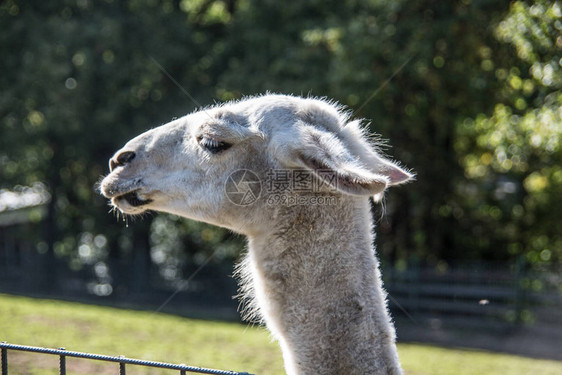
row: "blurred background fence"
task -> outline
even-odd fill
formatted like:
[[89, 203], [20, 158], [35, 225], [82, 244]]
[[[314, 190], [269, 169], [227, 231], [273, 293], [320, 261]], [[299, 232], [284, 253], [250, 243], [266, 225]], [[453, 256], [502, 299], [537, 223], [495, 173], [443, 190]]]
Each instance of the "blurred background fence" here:
[[530, 269], [523, 257], [518, 262], [510, 264], [503, 262], [475, 262], [467, 264], [460, 264], [439, 268], [415, 267], [402, 271], [391, 269], [385, 270], [386, 283], [391, 299], [390, 304], [400, 313], [401, 311], [415, 319], [425, 320], [434, 325], [446, 324], [459, 326], [467, 329], [490, 330], [502, 331], [512, 329], [519, 325], [541, 324], [556, 329], [562, 328], [562, 298], [559, 292], [562, 277], [560, 272], [539, 272]]

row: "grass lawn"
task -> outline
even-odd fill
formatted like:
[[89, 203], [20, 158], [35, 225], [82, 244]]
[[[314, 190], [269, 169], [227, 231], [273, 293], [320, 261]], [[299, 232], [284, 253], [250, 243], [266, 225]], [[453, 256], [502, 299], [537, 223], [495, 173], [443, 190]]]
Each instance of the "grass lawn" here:
[[[64, 347], [68, 350], [110, 355], [123, 355], [127, 357], [236, 371], [244, 371], [260, 375], [283, 375], [281, 354], [276, 343], [272, 343], [267, 332], [261, 328], [237, 324], [188, 319], [170, 315], [126, 310], [55, 301], [0, 295], [0, 340], [15, 344], [55, 348]], [[399, 344], [399, 352], [406, 375], [494, 375], [555, 375], [562, 374], [562, 362], [538, 360], [481, 351], [448, 349], [416, 344]], [[9, 351], [9, 374], [58, 374], [58, 357]], [[118, 365], [70, 358], [66, 360], [68, 374], [118, 374]], [[127, 366], [127, 374], [174, 374], [178, 372], [131, 366]]]

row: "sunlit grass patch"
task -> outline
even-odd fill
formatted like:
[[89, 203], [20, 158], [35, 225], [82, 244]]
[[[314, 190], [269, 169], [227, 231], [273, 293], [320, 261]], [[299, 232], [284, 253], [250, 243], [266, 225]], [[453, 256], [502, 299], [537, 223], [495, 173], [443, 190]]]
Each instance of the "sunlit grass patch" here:
[[[253, 373], [257, 375], [280, 375], [284, 373], [281, 352], [265, 329], [241, 324], [189, 319], [171, 315], [86, 305], [66, 302], [0, 295], [0, 340], [15, 344], [55, 348], [64, 347], [68, 350], [134, 358]], [[562, 373], [562, 362], [532, 359], [483, 351], [442, 348], [419, 344], [399, 344], [399, 353], [406, 375], [494, 375], [526, 375], [530, 374], [555, 375]], [[10, 374], [57, 374], [58, 358], [53, 356], [20, 353], [9, 351]], [[117, 374], [115, 365], [92, 361], [69, 359], [67, 366], [69, 373], [92, 374]], [[129, 372], [137, 374], [171, 374], [175, 372], [132, 366]]]

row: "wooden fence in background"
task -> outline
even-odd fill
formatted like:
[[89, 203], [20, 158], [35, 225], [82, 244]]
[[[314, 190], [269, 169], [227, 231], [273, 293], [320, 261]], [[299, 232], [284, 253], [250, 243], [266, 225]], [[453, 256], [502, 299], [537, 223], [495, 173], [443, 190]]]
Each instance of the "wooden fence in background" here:
[[468, 327], [508, 329], [522, 325], [545, 324], [562, 329], [562, 274], [561, 270], [531, 269], [521, 257], [519, 261], [511, 264], [478, 262], [460, 265], [431, 267], [415, 266], [401, 271], [391, 268], [383, 269], [385, 285], [389, 294], [389, 305], [395, 314], [403, 314], [414, 320], [432, 320], [439, 323]]

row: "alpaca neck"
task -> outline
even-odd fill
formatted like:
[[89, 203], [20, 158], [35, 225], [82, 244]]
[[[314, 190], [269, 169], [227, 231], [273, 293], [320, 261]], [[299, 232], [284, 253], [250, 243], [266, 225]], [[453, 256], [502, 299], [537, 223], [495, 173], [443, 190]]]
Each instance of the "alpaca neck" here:
[[306, 206], [278, 209], [275, 216], [283, 219], [269, 232], [249, 236], [249, 256], [250, 278], [258, 307], [268, 327], [280, 342], [288, 374], [401, 374], [396, 350], [394, 329], [388, 315], [377, 263], [372, 247], [372, 223], [367, 198], [347, 197], [336, 206]]

